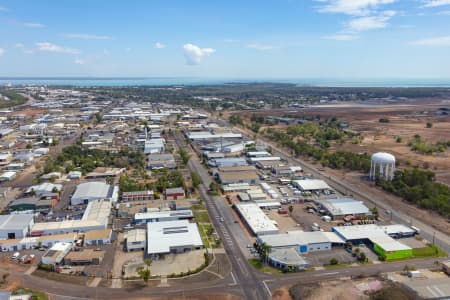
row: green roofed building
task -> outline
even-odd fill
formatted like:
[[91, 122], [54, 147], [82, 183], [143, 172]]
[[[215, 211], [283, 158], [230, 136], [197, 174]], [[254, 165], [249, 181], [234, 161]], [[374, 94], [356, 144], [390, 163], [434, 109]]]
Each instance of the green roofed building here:
[[413, 257], [413, 249], [410, 247], [393, 238], [392, 236], [399, 237], [405, 236], [405, 232], [407, 231], [408, 227], [401, 225], [394, 225], [380, 226], [373, 224], [367, 225], [343, 226], [337, 227], [333, 227], [332, 231], [336, 233], [340, 237], [347, 242], [351, 242], [354, 244], [358, 244], [363, 243], [372, 248], [375, 253], [381, 258], [388, 260], [404, 259]]

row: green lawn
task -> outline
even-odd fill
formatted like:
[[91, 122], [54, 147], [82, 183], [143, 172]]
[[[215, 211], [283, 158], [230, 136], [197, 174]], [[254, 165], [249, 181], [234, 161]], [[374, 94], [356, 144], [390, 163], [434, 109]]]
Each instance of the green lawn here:
[[194, 216], [197, 223], [208, 223], [210, 222], [208, 214], [206, 211], [194, 211]]
[[199, 224], [199, 231], [203, 242], [205, 247], [208, 248], [212, 248], [212, 246], [209, 241], [209, 239], [212, 237], [208, 237], [207, 234], [208, 228], [212, 227], [212, 225], [210, 224]]
[[260, 271], [265, 273], [276, 274], [282, 273], [282, 271], [267, 265], [263, 263], [258, 259], [249, 259], [248, 261], [250, 265], [251, 265], [256, 269]]
[[325, 270], [326, 269], [330, 269], [343, 268], [351, 266], [351, 264], [349, 263], [338, 263], [340, 264], [330, 265], [324, 265]]
[[438, 247], [434, 245], [428, 245], [428, 246], [421, 248], [415, 248], [411, 251], [413, 251], [413, 256], [416, 257], [443, 257], [447, 256], [447, 253]]

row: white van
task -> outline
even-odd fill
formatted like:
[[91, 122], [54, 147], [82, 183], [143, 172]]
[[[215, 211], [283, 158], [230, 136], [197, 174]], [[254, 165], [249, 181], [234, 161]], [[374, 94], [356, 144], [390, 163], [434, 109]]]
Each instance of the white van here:
[[20, 253], [19, 252], [15, 252], [12, 256], [11, 258], [14, 259], [18, 259], [20, 257]]

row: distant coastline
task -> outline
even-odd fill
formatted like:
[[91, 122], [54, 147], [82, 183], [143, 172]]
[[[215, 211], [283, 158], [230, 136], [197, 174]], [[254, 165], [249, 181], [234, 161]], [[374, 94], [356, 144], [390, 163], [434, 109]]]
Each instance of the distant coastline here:
[[384, 87], [388, 88], [403, 87], [441, 87], [450, 87], [450, 79], [344, 79], [322, 78], [289, 78], [285, 79], [277, 78], [227, 78], [163, 77], [0, 77], [0, 85], [12, 84], [13, 85], [30, 85], [65, 86], [88, 87], [116, 87], [139, 86], [179, 86], [186, 85], [190, 86], [203, 85], [219, 85], [233, 83], [262, 83], [293, 84], [301, 86], [328, 87]]

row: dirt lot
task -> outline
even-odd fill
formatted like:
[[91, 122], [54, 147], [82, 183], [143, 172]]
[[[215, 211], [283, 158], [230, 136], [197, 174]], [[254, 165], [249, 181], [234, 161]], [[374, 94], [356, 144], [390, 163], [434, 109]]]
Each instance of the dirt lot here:
[[297, 227], [297, 222], [287, 214], [279, 214], [277, 210], [273, 209], [269, 211], [268, 212], [268, 217], [273, 220], [277, 222], [280, 232], [292, 231], [297, 230], [302, 230], [302, 227], [298, 226]]

